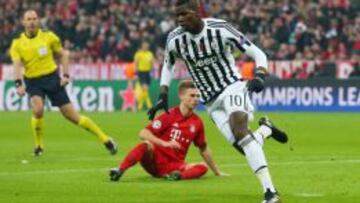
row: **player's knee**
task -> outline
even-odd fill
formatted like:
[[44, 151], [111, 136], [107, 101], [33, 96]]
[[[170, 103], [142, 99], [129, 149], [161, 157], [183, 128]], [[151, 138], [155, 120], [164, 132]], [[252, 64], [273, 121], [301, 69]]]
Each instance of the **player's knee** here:
[[195, 166], [195, 168], [196, 166], [199, 172], [199, 177], [200, 177], [206, 174], [208, 170], [208, 168], [206, 164], [204, 163], [202, 163]]
[[63, 111], [63, 114], [64, 118], [65, 118], [73, 123], [77, 124], [78, 122], [79, 121], [75, 120], [73, 116], [69, 113], [64, 113]]
[[204, 175], [208, 170], [208, 166], [204, 163], [200, 163], [202, 164], [199, 164], [199, 166], [202, 171], [204, 171]]
[[42, 118], [44, 113], [44, 108], [42, 103], [36, 103], [38, 104], [33, 104], [32, 107], [33, 116], [36, 118]]
[[68, 120], [75, 124], [78, 124], [80, 121], [80, 115], [71, 107], [73, 106], [61, 106], [60, 109], [62, 113], [63, 116]]
[[229, 121], [232, 132], [236, 138], [236, 139], [240, 140], [250, 133], [248, 127], [248, 117], [247, 113], [243, 112], [235, 112], [230, 115]]
[[150, 141], [146, 140], [143, 141], [138, 145], [142, 145], [146, 147], [146, 149], [150, 151], [151, 150], [153, 150], [154, 146]]

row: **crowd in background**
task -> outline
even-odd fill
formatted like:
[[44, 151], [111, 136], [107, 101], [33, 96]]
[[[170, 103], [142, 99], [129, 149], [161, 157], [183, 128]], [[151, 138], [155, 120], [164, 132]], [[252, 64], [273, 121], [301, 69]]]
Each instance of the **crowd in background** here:
[[[176, 25], [173, 7], [175, 0], [41, 0], [37, 1], [17, 0], [0, 1], [0, 47], [1, 53], [0, 62], [10, 62], [7, 52], [12, 39], [21, 29], [21, 15], [25, 9], [32, 8], [39, 12], [43, 28], [52, 30], [60, 36], [65, 47], [72, 50], [74, 62], [91, 62], [104, 61], [108, 62], [123, 61], [132, 61], [134, 54], [138, 49], [142, 41], [148, 41], [156, 57], [160, 60], [166, 40], [167, 35]], [[354, 59], [360, 52], [360, 5], [356, 1], [344, 0], [201, 0], [201, 13], [204, 17], [208, 16], [225, 19], [235, 26], [251, 40], [265, 51], [270, 59], [277, 60], [307, 59], [314, 60]]]

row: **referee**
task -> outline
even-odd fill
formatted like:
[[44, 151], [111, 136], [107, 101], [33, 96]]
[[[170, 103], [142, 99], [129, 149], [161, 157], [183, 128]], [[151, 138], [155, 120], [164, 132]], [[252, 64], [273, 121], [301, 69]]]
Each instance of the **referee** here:
[[[116, 143], [97, 126], [91, 119], [76, 112], [67, 95], [64, 86], [68, 84], [70, 80], [69, 75], [69, 59], [70, 53], [62, 47], [59, 37], [51, 31], [40, 29], [40, 24], [38, 14], [33, 10], [26, 10], [23, 16], [22, 23], [25, 30], [13, 39], [10, 51], [11, 58], [14, 66], [15, 83], [18, 96], [23, 96], [27, 93], [29, 94], [31, 101], [32, 114], [31, 125], [35, 141], [34, 155], [38, 156], [42, 155], [44, 149], [43, 138], [43, 126], [44, 100], [46, 96], [50, 100], [52, 105], [59, 107], [63, 116], [73, 123], [89, 131], [97, 136], [110, 152], [112, 154], [116, 154], [117, 150]], [[61, 76], [57, 65], [53, 56], [58, 56], [63, 69]]]

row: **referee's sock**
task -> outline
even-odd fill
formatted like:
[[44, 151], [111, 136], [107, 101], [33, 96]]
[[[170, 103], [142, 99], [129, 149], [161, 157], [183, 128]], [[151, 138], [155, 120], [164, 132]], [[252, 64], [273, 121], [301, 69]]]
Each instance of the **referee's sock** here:
[[144, 90], [143, 95], [144, 93], [144, 99], [146, 103], [147, 109], [153, 108], [152, 107], [153, 105], [152, 104], [150, 96], [148, 90]]
[[81, 115], [80, 118], [78, 125], [85, 129], [89, 131], [98, 137], [102, 143], [105, 143], [109, 141], [109, 137], [92, 121], [89, 117]]
[[43, 118], [38, 118], [32, 117], [31, 120], [31, 124], [32, 130], [34, 137], [35, 144], [36, 148], [40, 147], [42, 149], [44, 148], [43, 141]]

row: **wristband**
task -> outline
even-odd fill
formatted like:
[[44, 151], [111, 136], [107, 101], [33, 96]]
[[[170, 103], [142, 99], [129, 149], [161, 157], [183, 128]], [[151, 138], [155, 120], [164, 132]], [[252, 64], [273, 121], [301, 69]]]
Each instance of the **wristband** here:
[[68, 78], [70, 78], [69, 74], [65, 73], [64, 75], [63, 73], [63, 77]]

